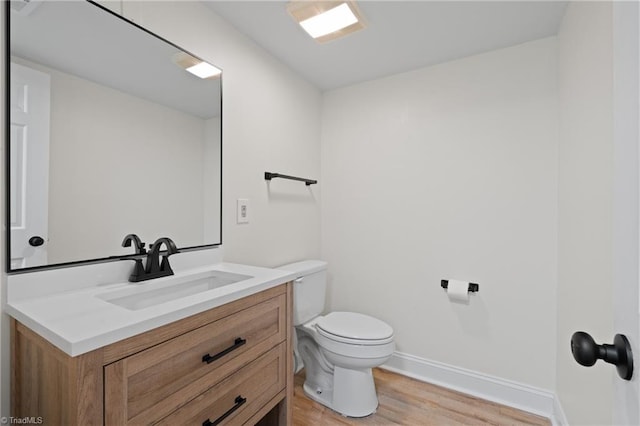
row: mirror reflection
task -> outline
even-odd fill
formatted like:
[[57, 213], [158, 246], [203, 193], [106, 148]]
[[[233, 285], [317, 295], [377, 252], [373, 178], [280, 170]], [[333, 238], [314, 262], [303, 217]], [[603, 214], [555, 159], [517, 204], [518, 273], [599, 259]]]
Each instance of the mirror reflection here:
[[133, 252], [120, 246], [126, 234], [135, 233], [148, 243], [167, 235], [182, 249], [221, 243], [221, 77], [218, 72], [201, 78], [185, 70], [203, 61], [89, 2], [64, 2], [34, 2], [35, 7], [9, 11], [10, 61], [9, 212], [11, 270], [117, 257]]

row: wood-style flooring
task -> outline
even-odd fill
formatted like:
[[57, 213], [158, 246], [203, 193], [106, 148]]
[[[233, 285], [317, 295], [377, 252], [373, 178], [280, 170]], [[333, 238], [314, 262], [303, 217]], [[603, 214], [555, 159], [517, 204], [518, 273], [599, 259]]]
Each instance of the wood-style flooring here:
[[358, 419], [344, 417], [308, 398], [302, 388], [304, 381], [304, 371], [295, 375], [293, 426], [317, 425], [321, 426], [344, 425], [405, 425], [414, 426], [441, 425], [445, 426], [468, 425], [551, 425], [549, 419], [433, 385], [419, 381], [381, 369], [373, 369], [379, 401], [377, 412], [370, 416]]

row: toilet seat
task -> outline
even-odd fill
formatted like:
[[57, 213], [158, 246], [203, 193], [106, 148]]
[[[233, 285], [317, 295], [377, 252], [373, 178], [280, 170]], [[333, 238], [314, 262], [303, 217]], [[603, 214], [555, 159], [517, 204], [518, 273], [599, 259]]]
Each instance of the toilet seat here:
[[382, 345], [387, 344], [393, 341], [393, 329], [387, 324], [382, 321], [364, 314], [349, 312], [333, 312], [318, 319], [315, 325], [317, 332], [321, 335], [336, 342], [358, 345]]

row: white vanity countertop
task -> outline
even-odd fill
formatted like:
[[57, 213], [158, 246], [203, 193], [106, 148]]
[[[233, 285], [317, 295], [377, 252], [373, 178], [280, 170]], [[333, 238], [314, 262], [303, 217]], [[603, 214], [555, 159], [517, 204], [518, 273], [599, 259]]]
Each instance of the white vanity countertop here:
[[207, 267], [202, 267], [179, 273], [167, 279], [172, 279], [213, 270], [251, 276], [249, 279], [154, 305], [142, 309], [132, 310], [114, 304], [100, 298], [129, 289], [133, 292], [144, 291], [162, 283], [166, 278], [160, 278], [139, 283], [124, 282], [65, 291], [58, 293], [11, 301], [6, 306], [7, 313], [43, 337], [70, 356], [76, 356], [158, 327], [282, 284], [296, 278], [296, 274], [288, 271], [228, 263], [220, 263]]

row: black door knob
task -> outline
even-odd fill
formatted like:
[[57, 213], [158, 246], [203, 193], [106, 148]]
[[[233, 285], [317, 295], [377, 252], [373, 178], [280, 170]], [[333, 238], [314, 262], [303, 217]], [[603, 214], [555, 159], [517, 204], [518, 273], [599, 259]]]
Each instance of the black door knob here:
[[44, 240], [42, 237], [38, 236], [32, 236], [28, 241], [30, 246], [36, 247], [40, 246], [44, 244]]
[[571, 341], [571, 350], [574, 358], [579, 364], [589, 367], [594, 365], [599, 358], [608, 363], [616, 365], [618, 375], [625, 380], [630, 380], [633, 374], [633, 357], [630, 344], [628, 340], [624, 335], [618, 334], [615, 335], [613, 345], [605, 344], [599, 346], [588, 333], [580, 331], [573, 334]]

